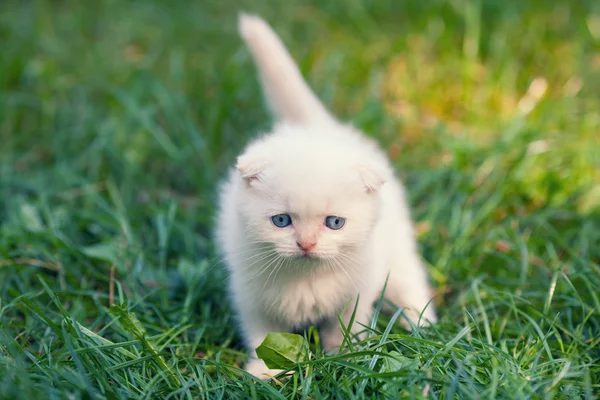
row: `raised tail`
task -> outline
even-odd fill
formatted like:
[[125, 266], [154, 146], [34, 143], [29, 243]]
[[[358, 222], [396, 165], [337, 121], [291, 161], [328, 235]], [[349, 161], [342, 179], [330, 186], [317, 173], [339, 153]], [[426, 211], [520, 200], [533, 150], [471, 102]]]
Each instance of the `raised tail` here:
[[282, 42], [277, 35], [265, 21], [258, 17], [245, 14], [241, 14], [239, 18], [239, 30], [242, 37], [249, 49], [259, 70], [265, 96], [270, 107], [276, 118], [280, 120], [303, 124], [323, 120], [329, 120], [333, 118], [307, 84], [303, 78], [296, 64]]

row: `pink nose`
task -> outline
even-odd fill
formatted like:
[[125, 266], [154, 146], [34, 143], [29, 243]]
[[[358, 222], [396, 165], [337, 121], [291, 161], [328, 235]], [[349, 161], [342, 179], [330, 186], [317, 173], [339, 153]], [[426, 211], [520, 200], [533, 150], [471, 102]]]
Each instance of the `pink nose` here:
[[298, 247], [300, 247], [303, 251], [307, 252], [314, 248], [316, 244], [315, 242], [305, 242], [301, 241], [303, 242], [297, 242]]

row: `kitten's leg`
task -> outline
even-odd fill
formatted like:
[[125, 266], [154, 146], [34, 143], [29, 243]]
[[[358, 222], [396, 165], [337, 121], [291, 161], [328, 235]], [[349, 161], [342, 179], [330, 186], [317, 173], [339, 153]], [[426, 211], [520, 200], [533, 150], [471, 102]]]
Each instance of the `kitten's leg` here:
[[[370, 319], [372, 311], [372, 301], [359, 298], [358, 305], [355, 298], [348, 304], [341, 319], [346, 329], [354, 313], [354, 318], [351, 329], [351, 334], [356, 334], [364, 330], [364, 326], [369, 326]], [[337, 315], [331, 317], [322, 323], [319, 329], [320, 338], [323, 347], [326, 352], [332, 351], [340, 347], [344, 338], [344, 332], [343, 332]], [[356, 312], [354, 311], [356, 307]]]
[[[433, 294], [430, 287], [427, 272], [416, 251], [411, 248], [405, 248], [404, 254], [398, 254], [394, 259], [395, 264], [390, 269], [385, 295], [385, 297], [397, 306], [404, 308], [404, 314], [416, 325], [428, 325], [428, 323], [435, 323], [437, 320], [435, 309], [432, 298]], [[403, 318], [402, 322], [408, 329], [411, 325]]]
[[269, 369], [266, 365], [263, 360], [257, 358], [256, 349], [262, 343], [269, 332], [287, 332], [291, 329], [280, 324], [273, 322], [260, 312], [249, 307], [241, 306], [241, 311], [240, 315], [245, 339], [250, 357], [244, 369], [253, 375], [263, 380], [267, 380], [281, 372], [283, 370]]

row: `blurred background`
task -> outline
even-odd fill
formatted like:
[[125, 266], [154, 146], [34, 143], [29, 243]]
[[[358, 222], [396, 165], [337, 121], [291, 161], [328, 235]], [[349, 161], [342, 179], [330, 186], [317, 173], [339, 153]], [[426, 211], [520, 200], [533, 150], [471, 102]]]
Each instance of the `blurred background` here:
[[[211, 237], [216, 185], [248, 140], [271, 126], [253, 64], [236, 31], [237, 11], [256, 13], [269, 21], [287, 45], [314, 90], [339, 118], [353, 122], [384, 145], [408, 186], [420, 240], [447, 323], [460, 321], [466, 306], [479, 319], [472, 283], [482, 276], [488, 277], [485, 299], [495, 333], [514, 338], [522, 336], [515, 323], [499, 318], [513, 306], [494, 300], [493, 288], [527, 298], [532, 308], [565, 312], [572, 330], [589, 309], [574, 303], [573, 297], [593, 305], [600, 279], [592, 264], [600, 261], [600, 1], [474, 0], [225, 1], [3, 0], [0, 4], [0, 311], [4, 331], [42, 352], [53, 342], [45, 324], [19, 302], [24, 293], [54, 321], [62, 317], [41, 293], [50, 288], [59, 291], [70, 315], [94, 331], [102, 330], [110, 320], [105, 307], [127, 297], [150, 333], [164, 332], [183, 320], [203, 328], [185, 333], [179, 352], [192, 342], [190, 354], [211, 358], [229, 346], [240, 349], [228, 305], [223, 302], [225, 278]], [[553, 280], [557, 294], [551, 307], [547, 287]], [[240, 360], [240, 354], [225, 353], [222, 360]], [[566, 294], [573, 286], [582, 289], [575, 297]]]
[[[82, 179], [98, 183], [114, 176], [116, 184], [142, 191], [146, 186], [170, 188], [190, 193], [206, 204], [215, 180], [253, 133], [269, 126], [252, 64], [236, 33], [236, 16], [239, 9], [258, 14], [269, 20], [288, 46], [317, 93], [339, 115], [377, 136], [399, 163], [411, 168], [462, 163], [452, 151], [461, 146], [466, 157], [490, 157], [490, 147], [506, 146], [517, 152], [530, 145], [531, 160], [512, 176], [522, 184], [534, 203], [560, 202], [598, 179], [600, 108], [600, 7], [596, 1], [550, 3], [534, 1], [350, 1], [343, 4], [306, 1], [280, 3], [264, 1], [220, 2], [214, 1], [101, 1], [86, 4], [75, 1], [8, 1], [3, 2], [0, 10], [2, 43], [0, 133], [3, 164], [2, 181], [21, 182], [35, 170], [41, 187], [60, 192]], [[593, 199], [582, 196], [579, 206], [585, 209]]]

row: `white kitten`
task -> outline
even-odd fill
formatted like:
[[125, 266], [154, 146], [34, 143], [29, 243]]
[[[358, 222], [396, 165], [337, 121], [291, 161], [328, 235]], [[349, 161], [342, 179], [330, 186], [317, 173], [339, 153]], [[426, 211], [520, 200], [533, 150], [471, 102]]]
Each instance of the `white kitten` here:
[[[258, 17], [242, 15], [239, 22], [240, 31], [258, 66], [267, 100], [279, 120], [272, 132], [251, 143], [237, 161], [221, 191], [216, 234], [230, 274], [230, 291], [251, 356], [256, 357], [255, 350], [269, 332], [295, 331], [317, 323], [325, 350], [339, 347], [344, 338], [336, 315], [346, 308], [342, 318], [347, 325], [358, 299], [353, 332], [361, 331], [369, 322], [373, 303], [379, 296], [389, 273], [386, 297], [396, 304], [405, 307], [405, 313], [415, 323], [436, 320], [426, 272], [420, 261], [403, 189], [386, 157], [376, 144], [351, 127], [335, 120], [310, 90], [283, 44], [267, 24]], [[252, 358], [245, 368], [255, 375], [264, 378], [264, 373], [272, 373], [260, 359]]]

